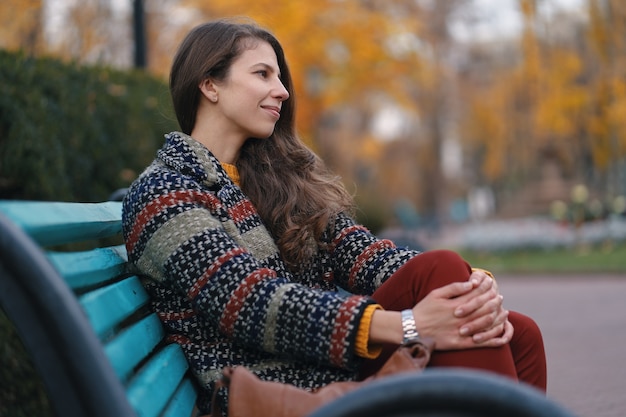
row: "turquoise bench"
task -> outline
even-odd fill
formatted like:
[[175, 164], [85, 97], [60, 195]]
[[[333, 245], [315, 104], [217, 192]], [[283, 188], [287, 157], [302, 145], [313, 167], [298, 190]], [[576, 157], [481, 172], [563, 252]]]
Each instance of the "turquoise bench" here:
[[[128, 273], [126, 251], [121, 242], [121, 202], [83, 203], [0, 201], [0, 306], [15, 327], [48, 391], [48, 397], [56, 415], [66, 417], [191, 417], [197, 393], [182, 351], [178, 345], [165, 343], [163, 329], [157, 317], [148, 308], [148, 297], [136, 276]], [[529, 387], [516, 384], [504, 378], [472, 371], [428, 369], [420, 374], [400, 375], [375, 382], [315, 411], [310, 417], [447, 416], [465, 416], [574, 417], [570, 412]], [[88, 247], [75, 248], [77, 242]]]
[[47, 390], [49, 400], [56, 416], [191, 417], [197, 393], [185, 358], [179, 345], [164, 343], [165, 334], [158, 317], [148, 309], [148, 297], [137, 276], [127, 273], [127, 256], [121, 237], [121, 202], [80, 203], [17, 201], [0, 201], [0, 305], [14, 326]]

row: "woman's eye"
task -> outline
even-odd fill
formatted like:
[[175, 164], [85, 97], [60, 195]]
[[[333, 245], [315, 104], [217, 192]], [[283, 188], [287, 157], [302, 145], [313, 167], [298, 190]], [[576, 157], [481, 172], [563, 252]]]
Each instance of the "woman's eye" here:
[[258, 72], [257, 70], [257, 75], [258, 73], [261, 77], [265, 78], [269, 75], [268, 74], [266, 70], [259, 70]]

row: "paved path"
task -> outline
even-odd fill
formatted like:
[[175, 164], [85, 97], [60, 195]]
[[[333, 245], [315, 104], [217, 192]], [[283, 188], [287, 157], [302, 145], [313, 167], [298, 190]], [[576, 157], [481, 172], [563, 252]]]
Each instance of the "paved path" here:
[[566, 276], [497, 276], [500, 288], [505, 297], [505, 305], [508, 309], [520, 311], [534, 318], [543, 331], [548, 363], [548, 396], [566, 407], [580, 417], [626, 417], [626, 276], [608, 275]]

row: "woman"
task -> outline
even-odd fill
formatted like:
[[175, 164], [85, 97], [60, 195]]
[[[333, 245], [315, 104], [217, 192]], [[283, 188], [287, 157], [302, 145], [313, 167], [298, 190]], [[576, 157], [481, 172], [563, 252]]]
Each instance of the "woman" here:
[[[170, 89], [181, 132], [170, 133], [154, 161], [132, 185], [123, 203], [124, 236], [130, 259], [152, 297], [152, 304], [169, 333], [169, 340], [181, 345], [203, 391], [197, 404], [202, 412], [209, 412], [213, 384], [225, 366], [244, 365], [263, 378], [312, 389], [335, 381], [362, 378], [375, 370], [401, 341], [418, 333], [434, 339], [436, 346], [431, 366], [464, 366], [494, 371], [545, 389], [546, 371], [541, 333], [530, 318], [505, 310], [496, 284], [487, 272], [472, 268], [456, 254], [448, 251], [417, 252], [395, 247], [391, 241], [378, 239], [349, 217], [354, 203], [338, 179], [328, 172], [321, 161], [299, 141], [294, 131], [294, 101], [292, 81], [282, 48], [274, 36], [253, 24], [220, 21], [199, 25], [188, 34], [175, 56], [170, 77]], [[336, 292], [340, 285], [352, 294]]]

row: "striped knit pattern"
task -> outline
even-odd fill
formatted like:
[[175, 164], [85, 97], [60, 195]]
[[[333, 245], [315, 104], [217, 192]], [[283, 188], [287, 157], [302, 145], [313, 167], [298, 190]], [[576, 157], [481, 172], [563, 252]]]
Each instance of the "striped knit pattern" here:
[[[245, 365], [262, 378], [288, 383], [311, 389], [339, 380], [353, 379], [360, 360], [355, 354], [355, 340], [359, 322], [366, 306], [374, 303], [369, 295], [417, 252], [396, 248], [390, 241], [378, 239], [347, 216], [338, 216], [323, 236], [328, 248], [318, 250], [314, 257], [296, 273], [290, 273], [280, 258], [278, 250], [253, 205], [230, 179], [214, 156], [203, 146], [187, 135], [176, 132], [166, 135], [166, 142], [153, 162], [132, 185], [123, 203], [123, 231], [130, 262], [142, 276], [144, 285], [152, 297], [152, 305], [168, 332], [170, 341], [180, 344], [203, 391], [198, 407], [208, 413], [213, 384], [224, 366]], [[358, 295], [343, 296], [336, 291], [338, 285]]]

